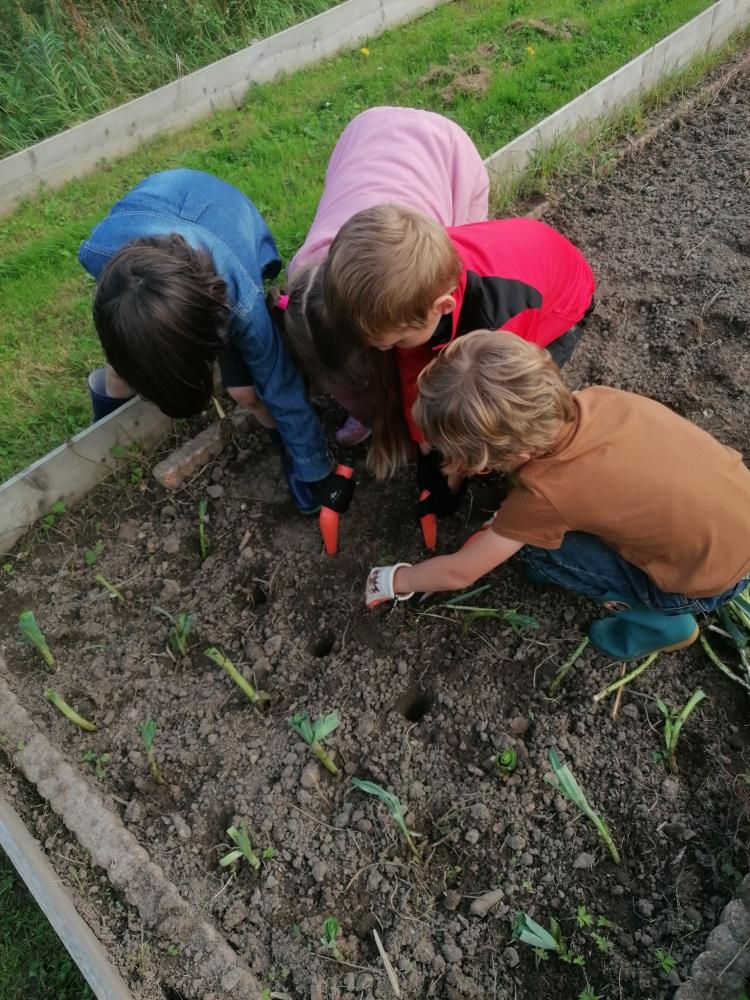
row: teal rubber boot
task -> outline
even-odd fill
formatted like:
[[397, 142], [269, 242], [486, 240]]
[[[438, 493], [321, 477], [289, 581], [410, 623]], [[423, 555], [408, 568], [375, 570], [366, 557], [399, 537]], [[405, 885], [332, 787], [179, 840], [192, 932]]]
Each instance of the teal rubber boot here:
[[699, 631], [696, 619], [690, 614], [670, 615], [635, 604], [620, 595], [607, 593], [601, 602], [602, 606], [616, 613], [592, 623], [589, 628], [589, 637], [593, 645], [601, 652], [615, 660], [624, 661], [638, 659], [657, 652], [670, 652], [690, 646], [698, 637]]

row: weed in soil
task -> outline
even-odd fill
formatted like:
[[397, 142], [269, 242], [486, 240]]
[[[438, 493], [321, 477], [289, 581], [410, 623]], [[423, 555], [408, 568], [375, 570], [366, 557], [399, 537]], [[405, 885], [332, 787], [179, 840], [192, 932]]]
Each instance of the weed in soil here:
[[337, 944], [337, 939], [340, 932], [340, 922], [334, 917], [329, 917], [324, 921], [323, 930], [323, 934], [320, 939], [320, 943], [323, 948], [330, 953], [331, 957], [339, 962], [343, 961], [343, 956]]

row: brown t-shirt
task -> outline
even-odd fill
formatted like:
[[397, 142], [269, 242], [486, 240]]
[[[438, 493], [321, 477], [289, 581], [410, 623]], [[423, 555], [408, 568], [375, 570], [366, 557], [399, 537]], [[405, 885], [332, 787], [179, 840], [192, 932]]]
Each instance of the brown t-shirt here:
[[493, 520], [492, 529], [502, 536], [544, 548], [559, 549], [566, 531], [581, 531], [595, 535], [629, 562], [643, 570], [660, 589], [696, 598], [721, 594], [750, 572], [750, 474], [739, 453], [718, 443], [712, 436], [653, 400], [607, 387], [593, 387], [574, 393], [577, 415], [551, 453], [527, 463], [516, 470], [517, 487], [513, 489]]

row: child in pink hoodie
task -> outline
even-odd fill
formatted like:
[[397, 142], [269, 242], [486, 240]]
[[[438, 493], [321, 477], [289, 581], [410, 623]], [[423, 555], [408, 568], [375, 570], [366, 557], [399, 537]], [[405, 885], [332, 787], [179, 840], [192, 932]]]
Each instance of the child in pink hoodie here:
[[363, 111], [348, 124], [334, 148], [327, 170], [324, 191], [307, 238], [288, 266], [289, 296], [280, 301], [284, 310], [282, 322], [293, 353], [306, 371], [352, 415], [336, 435], [341, 444], [355, 444], [369, 436], [370, 402], [366, 391], [367, 369], [363, 359], [348, 359], [340, 379], [329, 372], [331, 358], [322, 357], [324, 369], [320, 366], [321, 345], [313, 343], [313, 332], [322, 319], [322, 288], [320, 268], [339, 229], [357, 212], [385, 202], [401, 204], [424, 213], [447, 227], [487, 220], [489, 179], [478, 151], [466, 133], [447, 117], [413, 108], [379, 107]]

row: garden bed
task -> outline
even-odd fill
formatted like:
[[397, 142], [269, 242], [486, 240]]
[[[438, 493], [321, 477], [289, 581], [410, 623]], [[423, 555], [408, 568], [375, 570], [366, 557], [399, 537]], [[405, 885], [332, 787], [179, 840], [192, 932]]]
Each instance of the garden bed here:
[[[578, 643], [594, 610], [571, 595], [531, 587], [515, 565], [495, 574], [479, 603], [536, 617], [538, 629], [464, 617], [429, 605], [366, 612], [363, 583], [370, 565], [421, 558], [422, 548], [411, 514], [415, 487], [408, 471], [389, 484], [375, 484], [361, 470], [355, 504], [341, 524], [340, 554], [326, 558], [313, 523], [301, 519], [288, 504], [265, 439], [251, 434], [175, 495], [152, 488], [135, 454], [129, 482], [104, 485], [71, 515], [52, 520], [0, 584], [8, 679], [20, 701], [72, 765], [104, 795], [154, 861], [202, 917], [214, 924], [270, 991], [293, 997], [386, 997], [390, 988], [371, 931], [378, 930], [405, 997], [576, 999], [590, 982], [594, 995], [632, 999], [671, 996], [748, 867], [750, 757], [745, 694], [713, 670], [698, 646], [662, 659], [626, 691], [618, 718], [592, 698], [620, 669], [587, 649], [554, 701], [545, 696], [550, 678]], [[599, 279], [598, 307], [568, 374], [575, 386], [601, 382], [654, 396], [745, 453], [748, 413], [747, 290], [750, 279], [750, 79], [744, 70], [607, 179], [567, 192], [545, 217], [583, 247]], [[191, 948], [157, 942], [103, 884], [94, 903], [91, 891], [105, 876], [85, 863], [58, 820], [10, 770], [3, 754], [1, 787], [11, 792], [57, 866], [61, 854], [74, 864], [84, 914], [105, 937], [136, 998], [209, 996]], [[14, 637], [18, 612], [33, 607], [60, 664], [54, 684], [70, 703], [99, 723], [97, 734], [82, 735], [39, 697], [49, 681], [39, 660]], [[550, 747], [555, 747], [606, 819], [623, 856], [616, 867], [592, 827], [544, 783]], [[539, 959], [510, 933], [519, 909], [545, 924], [554, 915], [568, 945], [586, 965]], [[344, 774], [338, 780], [319, 767], [286, 721], [296, 711], [316, 718], [337, 709], [342, 723], [326, 743]], [[440, 547], [448, 551], [480, 526], [502, 497], [500, 483], [492, 478], [475, 481], [462, 517], [440, 526]], [[681, 706], [698, 686], [709, 696], [689, 719], [679, 745], [677, 777], [658, 760], [663, 722], [653, 699]], [[414, 860], [382, 805], [349, 787], [351, 775], [377, 782], [398, 794], [419, 840], [422, 862]], [[220, 646], [272, 699], [262, 714], [201, 651], [210, 644]], [[225, 830], [244, 821], [264, 859], [257, 874], [244, 861], [226, 871], [217, 863], [230, 847]], [[154, 606], [195, 617], [190, 655], [174, 661], [164, 649], [168, 623]], [[136, 727], [148, 717], [157, 723], [156, 752], [168, 784], [153, 783]], [[341, 922], [342, 965], [321, 948], [322, 923], [331, 915]], [[210, 555], [199, 561], [197, 508], [208, 497]], [[505, 781], [490, 760], [503, 747], [515, 749], [519, 765]], [[500, 901], [483, 917], [471, 913], [472, 899], [497, 888]], [[120, 588], [126, 601], [114, 601], [93, 580], [99, 571]], [[579, 907], [607, 924], [578, 927]]]

